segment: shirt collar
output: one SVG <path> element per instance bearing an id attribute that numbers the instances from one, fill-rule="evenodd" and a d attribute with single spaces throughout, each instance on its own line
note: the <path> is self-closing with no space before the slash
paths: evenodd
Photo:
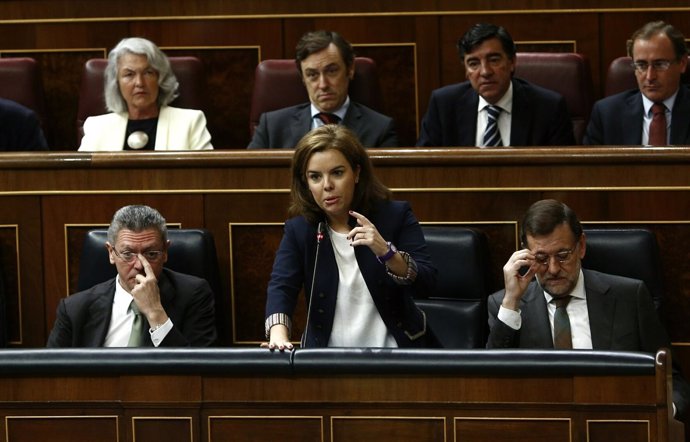
<path id="1" fill-rule="evenodd" d="M 654 102 L 641 93 L 643 102 L 644 111 L 646 116 L 650 116 L 651 108 L 653 106 Z M 663 101 L 667 111 L 672 110 L 678 93 L 677 90 L 672 96 Z"/>
<path id="2" fill-rule="evenodd" d="M 122 313 L 123 315 L 126 314 L 133 299 L 132 295 L 128 292 L 125 289 L 121 284 L 119 274 L 116 278 L 115 293 L 113 304 L 113 309 L 118 311 Z"/>
<path id="3" fill-rule="evenodd" d="M 342 122 L 348 109 L 350 104 L 350 99 L 348 94 L 345 101 L 341 107 L 335 111 L 330 113 L 338 116 Z M 313 103 L 310 105 L 311 109 L 311 115 L 312 119 L 321 112 L 321 111 L 316 108 Z"/>
<path id="4" fill-rule="evenodd" d="M 509 114 L 512 113 L 513 95 L 513 85 L 511 81 L 508 89 L 504 95 L 493 105 L 502 109 L 502 112 L 505 112 Z M 479 98 L 478 111 L 483 111 L 487 106 L 491 105 L 480 94 Z"/>

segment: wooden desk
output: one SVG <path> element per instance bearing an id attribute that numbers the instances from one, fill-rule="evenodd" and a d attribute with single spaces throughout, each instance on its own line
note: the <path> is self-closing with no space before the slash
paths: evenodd
<path id="1" fill-rule="evenodd" d="M 670 362 L 665 351 L 656 354 L 572 351 L 472 350 L 468 351 L 344 349 L 298 350 L 291 354 L 255 349 L 233 349 L 7 350 L 0 352 L 0 426 L 10 442 L 138 441 L 289 441 L 339 442 L 343 441 L 488 442 L 496 440 L 543 440 L 563 442 L 658 441 L 682 440 L 682 425 L 670 417 Z"/>

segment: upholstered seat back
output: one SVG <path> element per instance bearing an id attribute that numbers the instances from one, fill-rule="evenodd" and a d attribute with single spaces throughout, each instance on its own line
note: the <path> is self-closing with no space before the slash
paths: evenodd
<path id="1" fill-rule="evenodd" d="M 597 229 L 585 229 L 586 241 L 586 253 L 582 263 L 583 268 L 636 279 L 644 281 L 658 310 L 663 300 L 663 279 L 658 245 L 654 233 L 646 229 L 626 228 Z"/>
<path id="2" fill-rule="evenodd" d="M 539 53 L 519 52 L 516 56 L 515 76 L 560 94 L 565 98 L 570 116 L 572 120 L 576 142 L 580 144 L 587 126 L 592 106 L 592 83 L 590 67 L 587 59 L 584 55 L 575 53 Z"/>
<path id="3" fill-rule="evenodd" d="M 252 137 L 262 113 L 295 105 L 309 101 L 307 92 L 293 59 L 272 59 L 263 61 L 257 65 L 255 72 L 255 79 L 250 112 L 249 132 Z M 352 100 L 358 102 L 378 111 L 382 111 L 382 99 L 375 62 L 371 58 L 355 57 L 355 75 L 349 86 L 349 95 Z"/>
<path id="4" fill-rule="evenodd" d="M 14 101 L 32 110 L 37 114 L 41 121 L 45 122 L 45 105 L 40 70 L 38 63 L 32 58 L 22 57 L 24 58 L 0 58 L 0 97 Z"/>
<path id="5" fill-rule="evenodd" d="M 489 255 L 487 241 L 484 234 L 472 229 L 454 226 L 423 226 L 426 243 L 433 262 L 438 271 L 436 291 L 429 298 L 416 300 L 417 305 L 426 313 L 429 325 L 444 348 L 472 348 L 483 347 L 485 343 L 487 324 L 486 299 L 489 293 Z"/>
<path id="6" fill-rule="evenodd" d="M 606 78 L 605 89 L 605 96 L 613 95 L 631 89 L 637 89 L 638 86 L 632 65 L 632 58 L 625 56 L 614 59 L 609 66 Z"/>
<path id="7" fill-rule="evenodd" d="M 86 62 L 82 73 L 76 124 L 77 134 L 79 141 L 83 136 L 83 124 L 88 117 L 107 113 L 104 96 L 104 74 L 107 64 L 107 59 L 91 59 Z M 179 83 L 179 96 L 170 104 L 173 106 L 191 109 L 205 110 L 205 76 L 203 64 L 197 57 L 169 57 L 172 69 Z"/>
<path id="8" fill-rule="evenodd" d="M 215 244 L 212 234 L 208 231 L 203 229 L 168 229 L 168 238 L 171 242 L 168 252 L 168 260 L 165 266 L 169 269 L 206 279 L 217 298 L 221 295 L 222 291 L 219 274 Z M 115 276 L 117 272 L 115 266 L 110 264 L 105 244 L 107 240 L 107 231 L 99 229 L 89 231 L 85 238 L 80 259 L 78 285 L 76 290 L 81 291 Z"/>

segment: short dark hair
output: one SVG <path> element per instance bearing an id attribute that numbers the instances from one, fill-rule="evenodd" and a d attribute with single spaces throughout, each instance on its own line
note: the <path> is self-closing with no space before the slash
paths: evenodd
<path id="1" fill-rule="evenodd" d="M 523 247 L 527 247 L 527 235 L 534 236 L 542 236 L 547 235 L 553 232 L 555 228 L 565 223 L 569 225 L 576 241 L 580 238 L 583 232 L 581 224 L 574 211 L 564 203 L 553 199 L 544 199 L 536 202 L 530 206 L 523 218 L 521 228 L 520 239 Z"/>
<path id="2" fill-rule="evenodd" d="M 315 224 L 323 219 L 324 213 L 315 201 L 308 186 L 306 179 L 306 170 L 309 160 L 314 153 L 331 149 L 339 151 L 346 159 L 354 171 L 359 167 L 359 181 L 355 187 L 351 208 L 367 216 L 375 201 L 382 200 L 387 200 L 391 198 L 391 191 L 380 182 L 373 172 L 373 167 L 370 159 L 365 149 L 355 134 L 345 126 L 329 124 L 317 128 L 307 133 L 297 144 L 291 166 L 291 203 L 289 209 L 289 216 L 302 215 L 310 222 Z"/>
<path id="3" fill-rule="evenodd" d="M 161 239 L 165 244 L 167 241 L 167 231 L 166 220 L 157 210 L 145 205 L 129 205 L 121 208 L 115 213 L 111 221 L 107 234 L 108 240 L 111 245 L 115 245 L 121 230 L 126 229 L 135 232 L 140 232 L 150 229 L 156 229 L 160 234 Z"/>
<path id="4" fill-rule="evenodd" d="M 654 35 L 663 34 L 667 36 L 673 45 L 676 56 L 676 60 L 679 60 L 688 53 L 684 35 L 675 27 L 663 21 L 654 21 L 646 24 L 635 31 L 627 42 L 626 41 L 627 52 L 630 57 L 633 57 L 632 51 L 635 41 L 640 40 L 650 40 Z"/>
<path id="5" fill-rule="evenodd" d="M 319 30 L 305 33 L 298 42 L 296 48 L 296 55 L 295 59 L 297 68 L 302 76 L 301 62 L 311 55 L 327 48 L 332 43 L 337 47 L 342 58 L 348 70 L 354 64 L 355 53 L 353 48 L 349 42 L 336 31 Z"/>
<path id="6" fill-rule="evenodd" d="M 504 51 L 511 60 L 515 58 L 516 52 L 515 44 L 512 38 L 506 29 L 501 26 L 487 23 L 478 23 L 473 26 L 458 40 L 457 47 L 461 60 L 464 60 L 465 56 L 485 41 L 494 38 L 498 38 L 502 45 Z"/>

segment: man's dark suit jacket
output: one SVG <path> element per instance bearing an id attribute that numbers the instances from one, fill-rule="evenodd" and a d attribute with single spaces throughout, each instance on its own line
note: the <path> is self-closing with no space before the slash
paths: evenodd
<path id="1" fill-rule="evenodd" d="M 355 257 L 364 280 L 380 315 L 399 347 L 425 347 L 438 345 L 428 326 L 424 315 L 414 302 L 414 297 L 428 297 L 435 287 L 436 269 L 431 262 L 422 231 L 408 203 L 403 201 L 381 201 L 367 217 L 384 238 L 396 245 L 398 249 L 409 253 L 417 264 L 418 270 L 416 281 L 410 285 L 399 285 L 386 273 L 386 269 L 367 246 L 355 247 Z M 311 294 L 311 283 L 314 273 L 316 250 L 316 227 L 301 216 L 287 220 L 283 237 L 276 255 L 267 294 L 266 317 L 276 313 L 293 314 L 302 287 L 308 299 Z M 330 238 L 326 235 L 319 246 L 319 259 L 314 282 L 307 347 L 326 347 L 329 340 L 334 318 L 339 280 L 339 271 Z"/>
<path id="2" fill-rule="evenodd" d="M 311 130 L 312 121 L 310 102 L 261 114 L 260 120 L 248 148 L 294 148 L 302 137 Z M 352 130 L 358 137 L 364 147 L 398 147 L 398 142 L 393 119 L 377 112 L 361 104 L 351 101 L 346 114 L 341 124 Z"/>
<path id="3" fill-rule="evenodd" d="M 22 151 L 47 150 L 48 148 L 39 120 L 35 113 L 31 110 L 15 102 L 0 98 L 0 151 Z"/>
<path id="4" fill-rule="evenodd" d="M 642 94 L 638 89 L 633 89 L 601 99 L 595 103 L 583 141 L 584 145 L 641 145 L 644 113 Z M 690 144 L 690 89 L 685 85 L 681 85 L 672 109 L 670 143 L 672 145 L 685 145 Z"/>
<path id="5" fill-rule="evenodd" d="M 662 347 L 671 348 L 669 339 L 665 330 L 659 319 L 649 292 L 642 281 L 611 275 L 589 270 L 583 270 L 593 350 L 639 351 L 653 353 Z M 553 341 L 546 301 L 542 289 L 535 280 L 529 286 L 520 303 L 522 325 L 520 330 L 514 330 L 499 320 L 497 315 L 505 293 L 504 290 L 492 294 L 488 299 L 489 322 L 490 330 L 487 348 L 553 348 Z M 677 370 L 674 370 L 674 385 L 673 401 L 677 408 L 677 416 L 684 417 L 690 405 L 690 387 Z"/>
<path id="6" fill-rule="evenodd" d="M 173 347 L 204 347 L 213 345 L 217 338 L 214 309 L 214 297 L 209 285 L 204 279 L 172 271 L 164 268 L 158 281 L 162 305 L 174 325 L 160 346 Z M 62 299 L 57 307 L 57 318 L 48 340 L 47 347 L 102 347 L 109 327 L 115 291 L 116 277 L 91 288 Z M 149 334 L 148 327 L 144 327 L 144 341 L 146 346 L 153 346 Z"/>
<path id="7" fill-rule="evenodd" d="M 513 101 L 510 146 L 566 146 L 575 144 L 572 122 L 568 112 L 565 100 L 560 94 L 513 77 Z M 432 92 L 427 112 L 422 121 L 420 136 L 416 146 L 438 147 L 476 146 L 476 137 L 479 96 L 468 81 L 443 87 Z"/>

